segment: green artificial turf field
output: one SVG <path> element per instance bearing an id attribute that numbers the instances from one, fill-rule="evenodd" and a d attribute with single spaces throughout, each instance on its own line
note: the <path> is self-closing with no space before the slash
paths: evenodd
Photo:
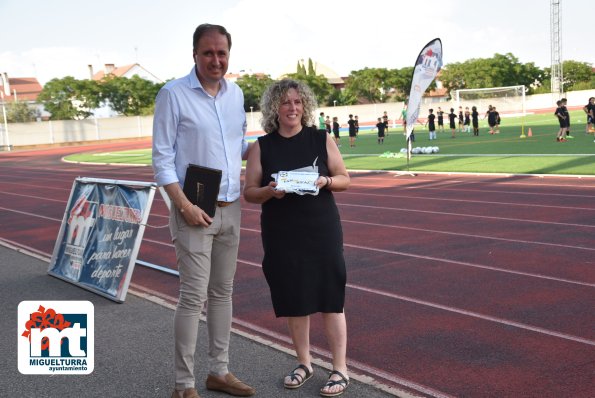
<path id="1" fill-rule="evenodd" d="M 487 122 L 480 117 L 480 136 L 475 136 L 471 133 L 456 133 L 456 138 L 452 138 L 448 125 L 444 133 L 439 132 L 437 140 L 429 141 L 428 129 L 418 124 L 415 129 L 415 141 L 413 147 L 438 146 L 440 151 L 435 154 L 414 154 L 408 164 L 405 156 L 399 152 L 407 145 L 401 128 L 391 128 L 382 146 L 378 144 L 375 130 L 360 130 L 354 149 L 349 147 L 349 139 L 346 133 L 342 132 L 340 149 L 348 170 L 377 170 L 490 173 L 587 175 L 595 175 L 595 149 L 594 134 L 585 134 L 585 113 L 579 110 L 571 112 L 571 135 L 575 138 L 562 142 L 555 141 L 558 125 L 553 113 L 528 115 L 524 117 L 502 118 L 500 134 L 488 135 Z M 79 162 L 141 164 L 151 164 L 151 153 L 150 149 L 108 153 L 84 153 L 68 156 L 65 160 Z M 528 137 L 529 127 L 533 136 Z M 526 138 L 520 138 L 523 130 Z"/>

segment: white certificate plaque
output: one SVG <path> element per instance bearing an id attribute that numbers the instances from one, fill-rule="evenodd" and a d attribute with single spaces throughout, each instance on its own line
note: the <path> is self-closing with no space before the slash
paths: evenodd
<path id="1" fill-rule="evenodd" d="M 277 190 L 282 190 L 288 193 L 294 193 L 302 195 L 306 194 L 317 195 L 320 189 L 316 185 L 319 174 L 315 172 L 287 171 L 279 171 L 276 176 Z"/>

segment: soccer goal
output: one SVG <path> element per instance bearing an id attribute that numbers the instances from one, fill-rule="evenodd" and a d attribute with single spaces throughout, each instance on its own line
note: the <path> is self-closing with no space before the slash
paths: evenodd
<path id="1" fill-rule="evenodd" d="M 491 105 L 496 107 L 501 116 L 525 116 L 525 92 L 526 90 L 524 85 L 500 87 L 474 89 L 463 89 L 455 91 L 455 99 L 458 106 L 469 107 L 476 106 L 480 115 L 486 112 L 489 106 Z"/>
<path id="2" fill-rule="evenodd" d="M 525 138 L 525 86 L 521 85 L 519 86 L 498 87 L 484 88 L 475 88 L 459 90 L 455 90 L 455 99 L 458 106 L 467 107 L 471 108 L 475 105 L 480 115 L 485 114 L 490 106 L 495 106 L 501 118 L 519 116 L 521 117 L 521 138 Z"/>

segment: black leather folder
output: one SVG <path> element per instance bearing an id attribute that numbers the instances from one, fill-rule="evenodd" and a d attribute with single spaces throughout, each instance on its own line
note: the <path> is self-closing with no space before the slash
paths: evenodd
<path id="1" fill-rule="evenodd" d="M 210 217 L 214 217 L 217 205 L 217 202 L 222 175 L 222 171 L 217 169 L 210 168 L 192 164 L 189 164 L 186 174 L 183 191 L 188 199 L 207 213 Z"/>

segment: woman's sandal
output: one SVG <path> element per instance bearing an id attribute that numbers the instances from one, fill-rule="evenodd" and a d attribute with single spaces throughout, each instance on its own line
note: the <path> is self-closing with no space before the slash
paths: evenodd
<path id="1" fill-rule="evenodd" d="M 322 387 L 320 391 L 320 395 L 326 397 L 334 397 L 343 394 L 346 390 L 349 384 L 349 378 L 345 377 L 342 373 L 336 370 L 334 370 L 330 373 L 328 382 Z M 342 387 L 340 390 L 332 392 L 325 392 L 324 389 L 327 390 L 336 385 L 338 385 Z M 341 378 L 338 380 L 331 380 L 332 375 L 337 375 Z"/>
<path id="2" fill-rule="evenodd" d="M 284 387 L 288 389 L 296 389 L 300 387 L 308 380 L 313 376 L 313 371 L 310 371 L 305 365 L 300 364 L 288 374 L 288 376 L 292 382 L 297 380 L 298 384 L 291 384 L 284 382 Z M 305 373 L 305 376 L 302 376 L 302 374 L 297 372 L 298 369 L 302 369 Z"/>

